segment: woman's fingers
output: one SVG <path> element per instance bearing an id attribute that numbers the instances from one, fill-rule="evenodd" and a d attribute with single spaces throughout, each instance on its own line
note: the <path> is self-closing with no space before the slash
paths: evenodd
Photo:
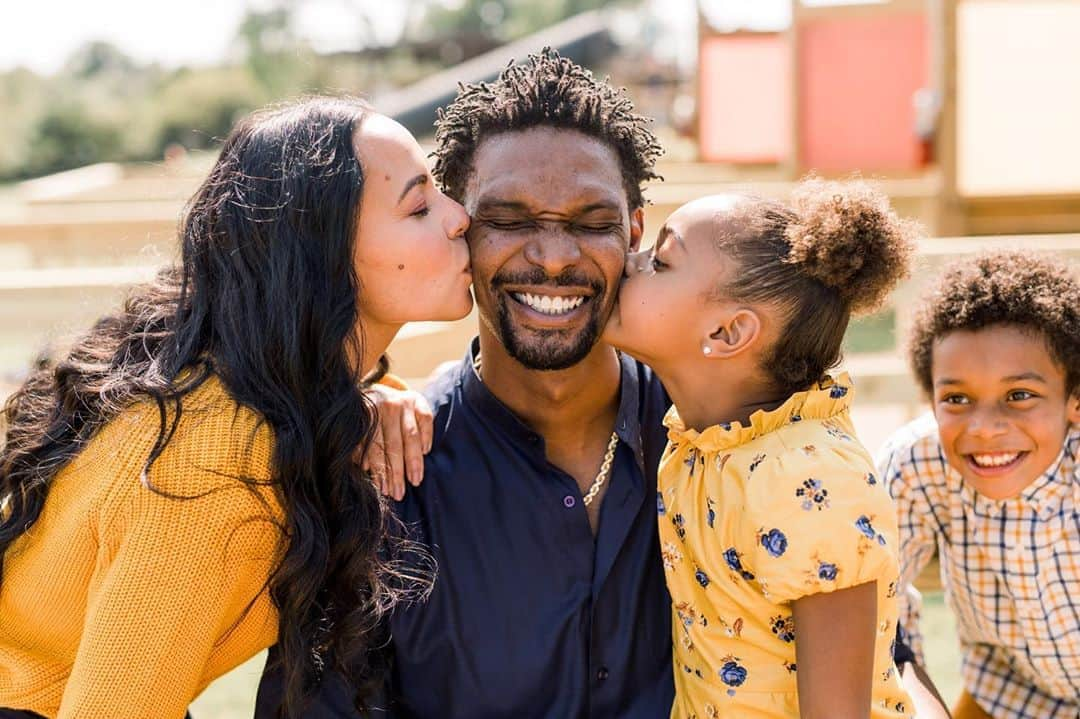
<path id="1" fill-rule="evenodd" d="M 401 500 L 404 496 L 405 483 L 404 474 L 401 410 L 397 408 L 392 411 L 383 411 L 384 405 L 380 407 L 380 423 L 384 440 L 383 445 L 383 467 L 387 489 L 385 493 L 397 500 Z"/>
<path id="2" fill-rule="evenodd" d="M 433 440 L 433 414 L 431 408 L 426 399 L 423 395 L 417 394 L 415 402 L 415 415 L 420 432 L 422 447 L 422 454 L 426 454 L 431 451 Z"/>
<path id="3" fill-rule="evenodd" d="M 418 417 L 416 412 L 406 408 L 401 417 L 401 429 L 403 442 L 404 464 L 406 469 L 408 481 L 414 486 L 418 486 L 422 480 L 424 464 L 423 459 L 423 450 L 424 442 L 421 431 L 418 425 Z"/>
<path id="4" fill-rule="evenodd" d="M 376 404 L 377 418 L 373 440 L 363 460 L 363 466 L 373 474 L 381 491 L 399 501 L 404 497 L 406 480 L 416 487 L 422 481 L 424 469 L 423 455 L 430 450 L 433 439 L 433 415 L 427 400 L 419 393 L 409 390 L 400 390 L 380 385 L 368 389 L 370 396 Z"/>
<path id="5" fill-rule="evenodd" d="M 389 495 L 386 479 L 386 463 L 383 434 L 381 424 L 377 422 L 375 426 L 369 443 L 363 456 L 362 468 L 370 474 L 372 481 L 381 493 Z"/>

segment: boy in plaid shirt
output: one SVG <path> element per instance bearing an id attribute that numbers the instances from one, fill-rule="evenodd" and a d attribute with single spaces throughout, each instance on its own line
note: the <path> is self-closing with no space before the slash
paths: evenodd
<path id="1" fill-rule="evenodd" d="M 898 507 L 901 544 L 901 623 L 922 663 L 922 643 L 918 626 L 920 598 L 910 584 L 937 551 L 947 600 L 956 617 L 963 658 L 964 691 L 953 711 L 955 719 L 1077 719 L 1080 715 L 1080 392 L 1080 285 L 1070 267 L 1022 252 L 995 252 L 950 266 L 915 318 L 910 353 L 914 374 L 932 402 L 934 412 L 902 428 L 887 442 L 878 465 Z"/>

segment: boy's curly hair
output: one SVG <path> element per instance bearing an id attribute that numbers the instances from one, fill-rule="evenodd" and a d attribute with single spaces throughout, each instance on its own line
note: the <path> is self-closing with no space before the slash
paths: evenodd
<path id="1" fill-rule="evenodd" d="M 436 160 L 433 173 L 449 196 L 461 202 L 472 167 L 475 151 L 484 139 L 495 134 L 543 126 L 576 130 L 609 145 L 618 155 L 627 197 L 631 210 L 644 205 L 642 185 L 650 179 L 661 179 L 652 170 L 663 149 L 648 127 L 650 120 L 633 112 L 633 105 L 624 92 L 594 78 L 591 72 L 548 47 L 529 57 L 524 63 L 507 65 L 495 82 L 462 85 L 455 100 L 438 114 L 436 125 Z"/>
<path id="2" fill-rule="evenodd" d="M 1066 371 L 1066 391 L 1072 395 L 1080 386 L 1080 287 L 1074 267 L 1065 262 L 1019 250 L 998 250 L 984 253 L 958 261 L 948 266 L 936 284 L 925 296 L 915 316 L 909 342 L 909 357 L 914 374 L 924 392 L 932 394 L 932 348 L 936 341 L 953 331 L 974 331 L 993 326 L 1013 326 L 1029 330 L 1044 337 L 1053 359 Z"/>

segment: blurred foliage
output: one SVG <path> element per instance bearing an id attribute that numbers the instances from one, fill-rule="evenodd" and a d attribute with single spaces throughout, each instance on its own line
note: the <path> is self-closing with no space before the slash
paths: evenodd
<path id="1" fill-rule="evenodd" d="M 430 36 L 453 37 L 478 32 L 500 42 L 512 40 L 576 14 L 612 4 L 611 0 L 547 0 L 543 3 L 532 0 L 460 0 L 453 3 L 445 4 L 433 2 L 425 3 L 424 12 L 419 14 L 419 22 L 410 27 L 411 33 L 419 37 Z"/>
<path id="2" fill-rule="evenodd" d="M 20 68 L 0 74 L 0 182 L 24 179 L 102 161 L 158 160 L 172 144 L 198 150 L 216 146 L 240 116 L 267 103 L 317 91 L 342 92 L 372 96 L 391 88 L 409 84 L 440 68 L 583 11 L 612 3 L 598 0 L 408 0 L 403 36 L 387 47 L 372 46 L 371 15 L 378 12 L 378 3 L 358 4 L 357 51 L 319 55 L 294 31 L 293 14 L 299 0 L 283 0 L 268 9 L 249 10 L 237 30 L 232 55 L 219 66 L 171 69 L 141 64 L 107 42 L 92 42 L 74 52 L 57 74 L 45 76 Z"/>

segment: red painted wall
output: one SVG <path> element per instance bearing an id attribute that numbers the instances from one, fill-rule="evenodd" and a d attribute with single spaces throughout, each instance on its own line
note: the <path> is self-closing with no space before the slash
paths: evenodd
<path id="1" fill-rule="evenodd" d="M 829 172 L 915 169 L 922 163 L 920 143 L 914 132 L 913 92 L 929 84 L 928 30 L 925 15 L 904 13 L 879 16 L 806 20 L 799 28 L 799 51 L 800 163 L 805 169 Z"/>

